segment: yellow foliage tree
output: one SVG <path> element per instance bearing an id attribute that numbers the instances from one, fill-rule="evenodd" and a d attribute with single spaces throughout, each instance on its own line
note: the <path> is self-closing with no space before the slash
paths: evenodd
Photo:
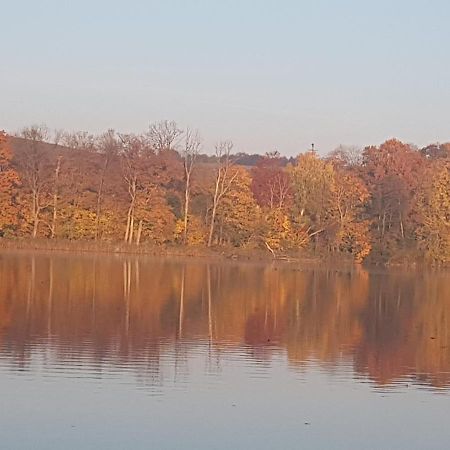
<path id="1" fill-rule="evenodd" d="M 332 250 L 351 254 L 356 261 L 361 261 L 369 254 L 371 249 L 369 229 L 369 223 L 362 218 L 363 209 L 369 198 L 369 191 L 361 179 L 351 172 L 335 167 L 332 162 L 321 159 L 314 151 L 299 156 L 297 163 L 290 171 L 292 176 L 297 214 L 299 221 L 309 225 L 307 229 L 298 226 L 300 234 L 297 240 L 304 244 L 315 235 L 316 243 L 318 237 L 323 235 L 327 237 L 322 239 Z"/>
<path id="2" fill-rule="evenodd" d="M 426 258 L 442 263 L 446 263 L 450 262 L 450 163 L 448 160 L 443 163 L 439 164 L 433 167 L 428 181 L 418 195 L 417 206 L 419 222 L 416 232 L 417 237 L 419 241 L 419 248 L 424 251 Z"/>
<path id="3" fill-rule="evenodd" d="M 251 177 L 247 170 L 239 166 L 232 168 L 233 172 L 234 182 L 223 198 L 217 212 L 218 223 L 219 243 L 229 243 L 236 246 L 245 246 L 253 236 L 256 231 L 260 214 L 260 210 L 253 196 L 251 189 Z"/>
<path id="4" fill-rule="evenodd" d="M 137 222 L 136 243 L 146 240 L 156 244 L 162 244 L 172 241 L 175 232 L 176 224 L 176 219 L 174 214 L 168 203 L 163 191 L 159 188 L 151 185 L 147 190 L 145 197 L 140 197 L 137 201 L 135 214 Z"/>
<path id="5" fill-rule="evenodd" d="M 310 239 L 309 234 L 309 227 L 303 220 L 293 220 L 284 209 L 277 208 L 268 211 L 265 217 L 263 229 L 263 237 L 265 245 L 270 249 L 275 250 L 286 250 L 295 248 L 298 249 L 305 247 L 308 243 Z"/>
<path id="6" fill-rule="evenodd" d="M 299 156 L 296 164 L 290 170 L 293 182 L 293 189 L 296 209 L 301 216 L 306 215 L 311 219 L 316 229 L 321 228 L 326 212 L 330 205 L 334 180 L 334 170 L 331 163 L 321 159 L 313 150 Z"/>
<path id="7" fill-rule="evenodd" d="M 207 244 L 207 229 L 204 222 L 197 216 L 189 213 L 188 217 L 189 229 L 189 233 L 185 234 L 185 223 L 184 219 L 178 219 L 176 223 L 175 230 L 175 241 L 180 243 L 182 242 L 190 246 L 203 245 Z"/>
<path id="8" fill-rule="evenodd" d="M 351 254 L 357 262 L 361 262 L 371 251 L 369 224 L 367 220 L 362 219 L 363 208 L 370 196 L 367 188 L 360 178 L 344 170 L 334 170 L 334 181 L 332 187 L 332 198 L 331 207 L 329 212 L 331 221 L 337 223 L 336 231 L 333 237 L 332 245 L 335 250 Z"/>

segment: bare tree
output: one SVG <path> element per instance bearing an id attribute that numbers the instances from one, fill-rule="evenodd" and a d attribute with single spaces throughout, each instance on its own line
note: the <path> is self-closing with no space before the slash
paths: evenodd
<path id="1" fill-rule="evenodd" d="M 55 129 L 52 134 L 52 139 L 51 137 L 52 142 L 55 146 L 56 148 L 62 142 L 64 135 L 64 130 L 60 129 Z"/>
<path id="2" fill-rule="evenodd" d="M 59 181 L 61 166 L 61 161 L 62 157 L 60 154 L 57 158 L 57 160 L 54 175 L 53 198 L 53 204 L 52 221 L 50 227 L 51 236 L 52 240 L 56 235 L 57 212 L 58 210 L 59 186 Z"/>
<path id="3" fill-rule="evenodd" d="M 34 239 L 37 236 L 39 225 L 42 220 L 42 211 L 50 205 L 44 203 L 47 192 L 48 182 L 48 156 L 43 148 L 44 143 L 48 138 L 48 129 L 44 126 L 33 125 L 33 126 L 25 128 L 17 135 L 26 140 L 26 144 L 25 151 L 18 157 L 17 161 L 22 174 L 22 179 L 29 190 L 31 195 L 31 210 L 32 230 L 31 234 Z"/>
<path id="4" fill-rule="evenodd" d="M 188 225 L 188 220 L 191 185 L 191 178 L 199 152 L 201 144 L 201 142 L 198 131 L 193 131 L 187 128 L 185 135 L 184 147 L 182 151 L 183 163 L 184 167 L 185 187 L 184 216 L 183 242 L 186 246 L 187 241 Z"/>
<path id="5" fill-rule="evenodd" d="M 121 155 L 122 169 L 123 177 L 127 186 L 129 197 L 129 205 L 127 215 L 127 223 L 124 237 L 124 241 L 131 244 L 133 241 L 138 193 L 143 191 L 145 183 L 143 179 L 146 173 L 147 166 L 146 159 L 151 152 L 147 145 L 146 139 L 142 136 L 130 135 L 119 135 L 122 142 Z M 139 243 L 142 230 L 142 221 L 140 221 L 137 233 L 136 242 Z"/>
<path id="6" fill-rule="evenodd" d="M 95 240 L 98 240 L 100 233 L 100 224 L 103 200 L 103 194 L 106 177 L 109 166 L 113 158 L 117 155 L 119 148 L 119 141 L 114 130 L 110 129 L 99 138 L 97 145 L 98 150 L 103 158 L 103 162 L 100 173 L 99 185 L 97 190 L 96 207 L 95 237 Z M 92 139 L 88 138 L 87 141 L 83 140 L 83 142 L 90 143 Z M 82 138 L 85 138 L 91 136 L 82 134 Z"/>
<path id="7" fill-rule="evenodd" d="M 363 153 L 361 148 L 356 146 L 351 146 L 339 145 L 336 149 L 329 153 L 328 157 L 329 159 L 338 163 L 345 167 L 352 168 L 356 167 L 361 166 L 363 159 Z"/>
<path id="8" fill-rule="evenodd" d="M 218 207 L 224 195 L 228 192 L 237 176 L 238 172 L 232 170 L 234 163 L 231 157 L 231 151 L 233 147 L 233 143 L 229 140 L 220 142 L 215 146 L 217 161 L 218 159 L 218 166 L 216 170 L 215 185 L 214 184 L 213 201 L 210 225 L 208 241 L 208 247 L 211 247 L 213 239 L 216 216 Z"/>
<path id="9" fill-rule="evenodd" d="M 56 234 L 56 229 L 58 210 L 59 188 L 59 180 L 60 176 L 62 155 L 60 153 L 57 157 L 54 175 L 53 193 L 52 218 L 50 225 L 50 237 L 51 239 L 55 238 Z M 55 129 L 52 134 L 51 140 L 55 147 L 55 151 L 59 152 L 58 151 L 59 145 L 62 141 L 64 136 L 64 131 L 60 129 Z"/>
<path id="10" fill-rule="evenodd" d="M 268 185 L 270 194 L 270 208 L 272 209 L 275 207 L 281 210 L 284 206 L 291 189 L 291 183 L 289 177 L 287 173 L 283 171 L 279 171 L 268 181 Z"/>
<path id="11" fill-rule="evenodd" d="M 165 120 L 163 121 L 157 122 L 150 125 L 148 135 L 149 140 L 152 147 L 157 153 L 164 150 L 173 150 L 178 142 L 183 132 L 181 129 L 179 129 L 175 121 L 169 121 Z"/>
<path id="12" fill-rule="evenodd" d="M 84 131 L 67 132 L 63 132 L 59 131 L 60 135 L 59 143 L 64 146 L 69 148 L 72 150 L 82 150 L 94 152 L 98 146 L 95 144 L 98 144 L 96 137 L 94 135 Z M 104 137 L 108 135 L 108 133 L 115 133 L 111 130 L 100 137 L 100 144 L 103 143 Z"/>

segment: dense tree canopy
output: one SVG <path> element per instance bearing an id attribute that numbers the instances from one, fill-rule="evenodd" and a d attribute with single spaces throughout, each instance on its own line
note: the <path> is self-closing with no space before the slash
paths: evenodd
<path id="1" fill-rule="evenodd" d="M 201 139 L 197 131 L 181 130 L 175 122 L 163 121 L 152 125 L 143 134 L 123 134 L 110 130 L 98 136 L 83 132 L 51 134 L 44 126 L 27 127 L 15 136 L 0 135 L 0 236 L 7 238 L 54 238 L 76 240 L 98 240 L 136 244 L 172 244 L 258 248 L 270 251 L 274 255 L 300 250 L 323 256 L 332 255 L 351 258 L 359 262 L 367 258 L 386 262 L 409 256 L 438 263 L 450 263 L 450 144 L 432 144 L 421 150 L 392 138 L 378 147 L 370 146 L 362 150 L 341 146 L 324 158 L 312 150 L 289 160 L 274 151 L 263 156 L 232 152 L 232 141 L 218 142 L 215 156 L 200 155 Z"/>
<path id="2" fill-rule="evenodd" d="M 0 132 L 0 236 L 8 235 L 8 232 L 12 232 L 17 225 L 19 216 L 18 205 L 15 196 L 15 188 L 17 187 L 19 180 L 19 176 L 12 165 L 12 151 L 10 145 L 4 132 Z"/>

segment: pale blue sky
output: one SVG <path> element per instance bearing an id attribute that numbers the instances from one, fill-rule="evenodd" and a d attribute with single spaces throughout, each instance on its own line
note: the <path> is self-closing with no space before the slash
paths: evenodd
<path id="1" fill-rule="evenodd" d="M 450 141 L 450 2 L 446 0 L 241 1 L 60 1 L 16 1 L 1 2 L 0 46 L 1 50 L 0 88 L 0 128 L 12 131 L 32 123 L 45 123 L 51 128 L 80 129 L 97 132 L 111 127 L 124 132 L 144 130 L 151 121 L 173 118 L 181 125 L 199 128 L 205 139 L 205 151 L 218 139 L 233 139 L 238 151 L 263 152 L 275 149 L 286 155 L 293 155 L 305 150 L 313 141 L 321 152 L 328 152 L 340 144 L 377 144 L 392 136 L 421 146 L 433 141 Z"/>

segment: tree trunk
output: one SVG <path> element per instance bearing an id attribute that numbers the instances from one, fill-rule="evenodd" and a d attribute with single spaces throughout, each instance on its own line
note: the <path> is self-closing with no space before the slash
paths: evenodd
<path id="1" fill-rule="evenodd" d="M 51 235 L 51 239 L 53 239 L 55 238 L 56 230 L 57 210 L 57 194 L 54 194 L 53 201 L 53 211 L 52 216 Z"/>
<path id="2" fill-rule="evenodd" d="M 129 237 L 128 242 L 131 244 L 133 242 L 134 226 L 134 206 L 133 209 L 131 213 L 130 224 Z"/>
<path id="3" fill-rule="evenodd" d="M 60 170 L 61 162 L 61 157 L 59 157 L 57 161 L 57 163 L 55 171 L 55 183 L 53 197 L 53 210 L 52 217 L 51 232 L 51 236 L 52 240 L 55 237 L 56 233 L 57 210 L 58 196 L 58 182 Z"/>
<path id="4" fill-rule="evenodd" d="M 102 172 L 100 182 L 97 197 L 96 208 L 96 212 L 95 235 L 95 240 L 98 240 L 99 235 L 101 207 L 102 204 L 103 190 L 105 178 L 105 174 L 109 163 L 109 159 L 106 155 L 105 160 L 105 161 Z"/>
<path id="5" fill-rule="evenodd" d="M 210 227 L 208 241 L 208 247 L 211 247 L 212 243 L 213 236 L 215 223 L 215 220 L 219 195 L 219 188 L 221 180 L 221 171 L 219 170 L 217 174 L 215 189 L 213 200 L 213 207 L 212 211 Z"/>
<path id="6" fill-rule="evenodd" d="M 404 237 L 404 231 L 403 220 L 401 212 L 400 215 L 400 227 L 402 239 L 404 239 L 405 235 Z"/>
<path id="7" fill-rule="evenodd" d="M 223 220 L 221 220 L 220 223 L 219 234 L 218 241 L 219 245 L 223 245 Z"/>
<path id="8" fill-rule="evenodd" d="M 34 191 L 32 195 L 32 208 L 33 224 L 32 237 L 33 239 L 37 237 L 39 222 L 39 212 L 38 199 L 38 195 L 36 191 Z"/>
<path id="9" fill-rule="evenodd" d="M 187 243 L 187 232 L 188 222 L 189 202 L 190 178 L 188 174 L 186 179 L 185 198 L 184 219 L 183 244 L 186 245 Z"/>
<path id="10" fill-rule="evenodd" d="M 209 233 L 208 242 L 208 247 L 211 247 L 212 243 L 213 235 L 214 231 L 215 219 L 217 206 L 214 202 L 211 218 L 211 220 Z"/>
<path id="11" fill-rule="evenodd" d="M 132 207 L 130 204 L 127 215 L 127 221 L 125 233 L 124 240 L 126 242 L 128 242 L 129 238 L 129 233 L 130 229 L 131 217 Z"/>
<path id="12" fill-rule="evenodd" d="M 139 222 L 136 238 L 136 244 L 138 245 L 140 244 L 141 236 L 142 232 L 143 222 L 141 219 Z"/>
<path id="13" fill-rule="evenodd" d="M 35 214 L 35 216 L 33 222 L 33 226 L 32 237 L 33 239 L 37 237 L 37 236 L 39 221 Z"/>

